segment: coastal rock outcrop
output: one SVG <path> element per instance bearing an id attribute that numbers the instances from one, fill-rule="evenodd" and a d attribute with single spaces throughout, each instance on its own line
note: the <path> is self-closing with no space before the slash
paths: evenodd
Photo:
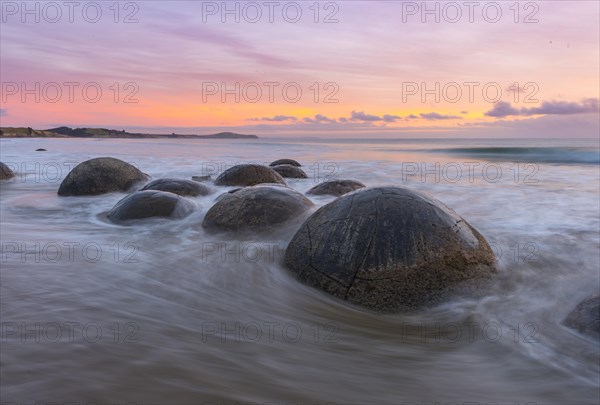
<path id="1" fill-rule="evenodd" d="M 211 190 L 205 185 L 197 181 L 180 179 L 165 178 L 154 180 L 144 186 L 141 190 L 156 190 L 170 192 L 182 196 L 204 196 L 210 194 Z"/>
<path id="2" fill-rule="evenodd" d="M 306 194 L 311 195 L 326 195 L 341 196 L 343 195 L 361 188 L 367 187 L 362 183 L 357 181 L 351 180 L 333 180 L 321 183 L 315 186 L 308 190 Z"/>
<path id="3" fill-rule="evenodd" d="M 61 184 L 58 191 L 58 195 L 63 196 L 72 196 L 95 195 L 118 191 L 127 191 L 137 183 L 149 180 L 149 176 L 142 172 L 134 166 L 128 163 L 118 159 L 109 157 L 101 157 L 88 160 L 79 164 L 72 170 L 68 174 Z"/>
<path id="4" fill-rule="evenodd" d="M 584 335 L 599 339 L 600 339 L 600 295 L 595 295 L 587 298 L 580 302 L 570 313 L 564 321 L 564 325 L 579 332 Z"/>
<path id="5" fill-rule="evenodd" d="M 266 166 L 255 164 L 241 164 L 232 167 L 226 170 L 215 180 L 215 184 L 221 186 L 239 186 L 243 187 L 247 186 L 251 186 L 263 183 L 275 183 L 286 184 L 284 179 L 276 172 L 271 168 Z"/>
<path id="6" fill-rule="evenodd" d="M 133 193 L 120 200 L 111 210 L 106 217 L 114 222 L 155 217 L 159 217 L 175 219 L 187 216 L 193 212 L 195 205 L 189 200 L 176 194 L 164 191 L 150 190 L 146 190 Z"/>
<path id="7" fill-rule="evenodd" d="M 220 196 L 217 201 L 209 210 L 202 225 L 208 229 L 223 230 L 259 230 L 272 225 L 281 224 L 297 217 L 312 207 L 313 203 L 303 195 L 287 187 L 261 185 L 240 189 Z"/>
<path id="8" fill-rule="evenodd" d="M 284 261 L 286 266 L 303 282 L 352 303 L 380 312 L 393 312 L 414 309 L 441 302 L 451 290 L 456 291 L 469 282 L 471 288 L 480 281 L 488 279 L 495 273 L 493 252 L 484 238 L 460 216 L 440 202 L 426 195 L 404 188 L 392 187 L 365 188 L 342 197 L 322 207 L 304 222 L 287 247 Z"/>

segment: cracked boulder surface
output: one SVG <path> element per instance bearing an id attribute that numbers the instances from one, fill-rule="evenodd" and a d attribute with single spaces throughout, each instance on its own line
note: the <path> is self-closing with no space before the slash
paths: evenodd
<path id="1" fill-rule="evenodd" d="M 567 317 L 564 322 L 564 325 L 579 332 L 584 335 L 600 340 L 600 295 L 595 295 L 587 298 L 580 302 Z"/>
<path id="2" fill-rule="evenodd" d="M 300 168 L 293 165 L 287 164 L 282 164 L 280 165 L 272 166 L 272 169 L 285 178 L 308 178 L 307 174 Z"/>
<path id="3" fill-rule="evenodd" d="M 240 186 L 242 187 L 251 186 L 264 183 L 273 183 L 286 184 L 284 178 L 271 168 L 266 166 L 255 164 L 240 164 L 232 167 L 223 172 L 215 181 L 215 184 L 219 186 Z"/>
<path id="4" fill-rule="evenodd" d="M 72 196 L 95 195 L 119 191 L 126 191 L 132 188 L 137 183 L 149 180 L 149 176 L 130 164 L 119 159 L 108 157 L 102 157 L 85 161 L 76 166 L 66 177 L 62 182 L 58 191 L 58 195 L 63 196 Z"/>
<path id="5" fill-rule="evenodd" d="M 173 193 L 163 191 L 151 190 L 146 190 L 133 193 L 120 200 L 112 209 L 107 216 L 110 221 L 116 222 L 154 217 L 159 217 L 175 219 L 187 216 L 194 211 L 195 206 L 191 201 Z"/>
<path id="6" fill-rule="evenodd" d="M 442 302 L 449 290 L 457 290 L 462 283 L 489 279 L 495 272 L 495 255 L 482 235 L 452 210 L 440 202 L 426 195 L 404 188 L 393 187 L 363 188 L 322 207 L 304 222 L 287 247 L 284 263 L 301 281 L 354 304 L 379 312 L 395 312 L 412 310 Z"/>
<path id="7" fill-rule="evenodd" d="M 295 167 L 301 167 L 302 165 L 298 162 L 296 160 L 290 159 L 280 159 L 275 161 L 274 161 L 268 165 L 271 166 L 271 167 L 281 165 L 291 165 Z"/>
<path id="8" fill-rule="evenodd" d="M 4 163 L 0 162 L 0 180 L 10 179 L 10 178 L 14 177 L 14 174 L 12 170 Z"/>
<path id="9" fill-rule="evenodd" d="M 205 196 L 211 193 L 211 190 L 205 185 L 196 181 L 181 179 L 164 178 L 160 179 L 154 180 L 144 186 L 141 190 L 150 190 L 167 191 L 182 196 Z"/>
<path id="10" fill-rule="evenodd" d="M 312 202 L 303 195 L 287 187 L 275 186 L 255 186 L 237 190 L 232 193 L 226 193 L 218 198 L 217 202 L 210 208 L 204 219 L 203 226 L 209 229 L 230 231 L 235 230 L 261 230 L 273 225 L 281 224 L 298 217 L 313 206 Z"/>
<path id="11" fill-rule="evenodd" d="M 362 183 L 354 180 L 333 180 L 321 183 L 315 186 L 308 190 L 306 194 L 313 195 L 326 195 L 341 196 L 361 188 L 367 187 Z"/>

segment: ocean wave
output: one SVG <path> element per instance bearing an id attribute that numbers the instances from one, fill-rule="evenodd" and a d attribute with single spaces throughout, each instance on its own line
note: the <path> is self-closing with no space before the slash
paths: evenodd
<path id="1" fill-rule="evenodd" d="M 593 148 L 539 147 L 463 147 L 459 148 L 450 148 L 427 150 L 430 152 L 450 154 L 493 160 L 540 163 L 571 164 L 589 164 L 596 165 L 600 164 L 600 150 Z"/>

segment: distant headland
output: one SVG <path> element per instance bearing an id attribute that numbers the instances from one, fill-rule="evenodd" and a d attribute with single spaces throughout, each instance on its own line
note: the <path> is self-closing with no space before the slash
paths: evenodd
<path id="1" fill-rule="evenodd" d="M 166 138 L 203 139 L 258 139 L 257 135 L 247 135 L 230 132 L 223 132 L 207 135 L 202 135 L 162 134 L 133 133 L 122 130 L 118 130 L 99 128 L 71 128 L 62 126 L 57 128 L 42 130 L 38 130 L 27 127 L 0 127 L 0 138 L 118 138 L 139 139 Z"/>

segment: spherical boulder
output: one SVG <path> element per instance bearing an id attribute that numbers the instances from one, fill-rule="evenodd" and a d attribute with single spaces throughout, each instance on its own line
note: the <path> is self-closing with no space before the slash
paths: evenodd
<path id="1" fill-rule="evenodd" d="M 493 252 L 484 238 L 455 212 L 440 202 L 426 195 L 408 189 L 395 187 L 364 188 L 337 199 L 322 207 L 304 222 L 287 247 L 284 263 L 300 280 L 342 299 L 378 312 L 394 312 L 415 309 L 440 302 L 452 292 L 456 292 L 460 288 L 472 288 L 495 273 Z"/>
<path id="2" fill-rule="evenodd" d="M 273 166 L 272 169 L 285 178 L 308 178 L 307 174 L 300 168 L 289 164 L 283 164 L 281 165 Z"/>
<path id="3" fill-rule="evenodd" d="M 88 160 L 79 164 L 72 170 L 68 174 L 61 184 L 58 191 L 58 195 L 67 196 L 97 195 L 117 191 L 126 191 L 133 187 L 136 183 L 147 181 L 150 177 L 139 170 L 134 166 L 121 160 L 109 157 L 102 157 Z"/>
<path id="4" fill-rule="evenodd" d="M 367 187 L 362 183 L 357 181 L 351 180 L 333 180 L 321 183 L 315 186 L 308 190 L 306 194 L 313 195 L 326 195 L 341 196 L 343 195 L 361 188 Z"/>
<path id="5" fill-rule="evenodd" d="M 266 166 L 255 164 L 240 164 L 232 167 L 226 170 L 215 180 L 215 184 L 221 186 L 251 186 L 264 183 L 275 183 L 286 184 L 284 179 L 276 172 L 271 168 Z"/>
<path id="6" fill-rule="evenodd" d="M 10 179 L 10 178 L 14 177 L 14 172 L 4 163 L 0 162 L 0 180 Z"/>
<path id="7" fill-rule="evenodd" d="M 290 159 L 279 159 L 269 164 L 269 166 L 274 167 L 272 166 L 285 165 L 283 164 L 291 165 L 297 167 L 301 167 L 302 165 L 298 162 L 296 160 Z"/>
<path id="8" fill-rule="evenodd" d="M 218 199 L 216 203 L 209 209 L 202 225 L 208 229 L 223 230 L 259 230 L 272 225 L 281 224 L 297 217 L 312 207 L 313 203 L 303 195 L 289 188 L 284 187 L 262 186 L 263 185 L 240 189 L 232 193 L 226 193 Z"/>
<path id="9" fill-rule="evenodd" d="M 584 335 L 599 339 L 600 339 L 600 295 L 595 295 L 587 298 L 580 302 L 567 317 L 564 322 L 564 325 L 581 333 Z"/>
<path id="10" fill-rule="evenodd" d="M 178 179 L 165 178 L 154 180 L 145 185 L 141 190 L 157 190 L 170 192 L 182 196 L 204 196 L 210 194 L 211 190 L 207 186 L 196 181 L 190 180 Z"/>
<path id="11" fill-rule="evenodd" d="M 120 200 L 111 210 L 106 217 L 114 222 L 155 217 L 171 218 L 172 219 L 182 218 L 192 213 L 195 207 L 191 201 L 176 194 L 164 191 L 150 190 L 146 190 L 133 193 Z"/>

